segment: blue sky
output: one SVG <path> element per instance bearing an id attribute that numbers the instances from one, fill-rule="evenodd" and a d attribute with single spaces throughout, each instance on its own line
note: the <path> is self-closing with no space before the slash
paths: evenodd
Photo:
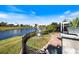
<path id="1" fill-rule="evenodd" d="M 0 5 L 0 22 L 4 21 L 4 22 L 16 24 L 32 24 L 30 25 L 37 24 L 49 24 L 53 22 L 60 22 L 64 20 L 65 18 L 69 20 L 67 21 L 74 19 L 74 18 L 79 16 L 79 6 L 77 5 Z"/>

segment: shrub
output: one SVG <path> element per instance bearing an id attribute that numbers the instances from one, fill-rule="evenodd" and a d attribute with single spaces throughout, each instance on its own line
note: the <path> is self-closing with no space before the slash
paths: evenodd
<path id="1" fill-rule="evenodd" d="M 77 18 L 71 21 L 71 25 L 74 29 L 75 28 L 79 25 L 79 19 Z"/>

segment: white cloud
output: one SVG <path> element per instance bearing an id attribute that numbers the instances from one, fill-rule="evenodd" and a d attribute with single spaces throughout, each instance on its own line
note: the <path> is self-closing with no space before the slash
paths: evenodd
<path id="1" fill-rule="evenodd" d="M 68 14 L 72 11 L 67 10 L 69 11 L 64 12 L 64 14 Z"/>
<path id="2" fill-rule="evenodd" d="M 9 23 L 18 24 L 32 24 L 30 25 L 37 24 L 49 24 L 53 22 L 60 22 L 64 20 L 66 18 L 69 22 L 69 20 L 74 18 L 78 16 L 79 16 L 79 11 L 75 12 L 72 12 L 67 15 L 65 14 L 59 15 L 55 15 L 43 16 L 39 16 L 33 15 L 35 16 L 31 15 L 25 14 L 11 13 L 0 13 L 0 21 L 5 21 Z M 32 13 L 33 14 L 35 14 L 34 10 Z"/>
<path id="3" fill-rule="evenodd" d="M 63 15 L 62 15 L 58 17 L 62 19 L 63 18 L 64 20 L 65 16 Z"/>
<path id="4" fill-rule="evenodd" d="M 69 21 L 75 19 L 77 17 L 79 17 L 79 11 L 72 12 L 68 11 L 67 11 L 65 12 L 64 13 L 64 14 L 59 16 L 59 19 L 62 20 L 67 19 L 67 21 Z"/>
<path id="5" fill-rule="evenodd" d="M 70 17 L 71 16 L 79 16 L 79 11 L 71 13 Z"/>
<path id="6" fill-rule="evenodd" d="M 31 11 L 31 15 L 35 15 L 37 13 L 35 11 Z"/>
<path id="7" fill-rule="evenodd" d="M 51 19 L 52 21 L 52 17 L 48 16 L 37 16 L 33 15 L 35 16 L 24 14 L 12 13 L 6 13 L 4 14 L 8 16 L 8 17 L 4 19 L 5 18 L 0 19 L 0 21 L 2 21 L 6 22 L 10 24 L 10 23 L 17 24 L 32 24 L 30 25 L 37 24 L 48 24 L 52 22 Z M 2 14 L 3 14 L 3 13 L 2 12 Z"/>
<path id="8" fill-rule="evenodd" d="M 0 14 L 0 18 L 7 18 L 8 15 L 4 14 Z"/>
<path id="9" fill-rule="evenodd" d="M 14 6 L 10 6 L 12 5 L 6 7 L 9 7 L 7 9 L 8 11 L 17 12 L 26 12 L 23 10 L 19 9 Z"/>

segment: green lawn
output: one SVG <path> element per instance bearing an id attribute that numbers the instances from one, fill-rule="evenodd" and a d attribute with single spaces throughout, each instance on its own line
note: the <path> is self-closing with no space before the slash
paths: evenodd
<path id="1" fill-rule="evenodd" d="M 15 36 L 17 37 L 7 38 L 9 39 L 0 40 L 0 54 L 18 54 L 20 52 L 21 48 L 21 42 L 22 36 Z"/>
<path id="2" fill-rule="evenodd" d="M 38 36 L 33 37 L 28 40 L 27 45 L 31 47 L 37 49 L 41 49 L 46 43 L 47 45 L 47 43 L 49 40 L 49 35 L 42 35 L 42 37 L 38 37 Z"/>
<path id="3" fill-rule="evenodd" d="M 16 54 L 20 53 L 21 48 L 22 50 L 21 46 L 23 46 L 21 44 L 22 40 L 21 42 L 22 38 L 22 36 L 15 36 L 17 37 L 7 38 L 9 39 L 0 40 L 0 54 Z M 49 39 L 49 35 L 44 35 L 41 37 L 36 36 L 29 39 L 27 43 L 29 47 L 35 48 L 36 49 L 40 49 L 47 43 Z"/>
<path id="4" fill-rule="evenodd" d="M 43 35 L 40 37 L 36 36 L 29 39 L 27 43 L 27 45 L 31 47 L 36 49 L 40 49 L 44 47 L 48 42 L 50 38 L 50 35 L 54 35 L 60 32 L 52 32 L 49 34 Z"/>

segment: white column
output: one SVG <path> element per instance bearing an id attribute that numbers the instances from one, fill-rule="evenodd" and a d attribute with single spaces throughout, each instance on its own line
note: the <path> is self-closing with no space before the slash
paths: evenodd
<path id="1" fill-rule="evenodd" d="M 62 21 L 61 23 L 61 29 L 60 27 L 62 33 Z"/>
<path id="2" fill-rule="evenodd" d="M 64 22 L 63 24 L 63 33 L 64 31 Z"/>

